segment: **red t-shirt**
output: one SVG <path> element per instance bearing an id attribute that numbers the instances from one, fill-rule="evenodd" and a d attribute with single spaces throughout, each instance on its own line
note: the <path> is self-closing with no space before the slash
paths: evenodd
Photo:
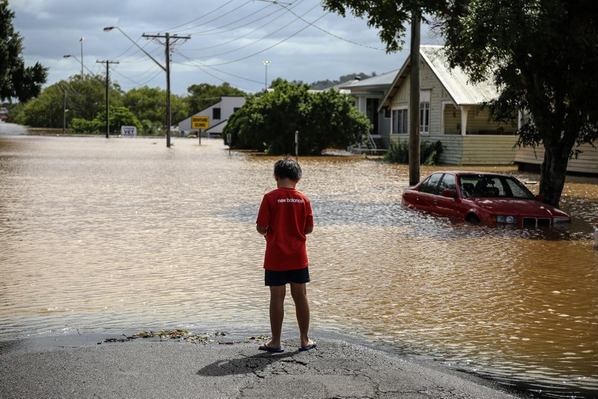
<path id="1" fill-rule="evenodd" d="M 265 194 L 261 203 L 257 218 L 257 225 L 267 228 L 266 241 L 266 249 L 264 263 L 264 269 L 279 271 L 301 269 L 308 266 L 308 260 L 306 246 L 306 228 L 313 225 L 313 215 L 310 201 L 305 195 L 293 188 L 278 188 Z"/>

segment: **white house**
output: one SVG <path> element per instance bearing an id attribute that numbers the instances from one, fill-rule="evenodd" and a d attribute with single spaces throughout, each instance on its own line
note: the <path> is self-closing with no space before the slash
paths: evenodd
<path id="1" fill-rule="evenodd" d="M 441 163 L 461 165 L 466 164 L 512 164 L 517 150 L 514 146 L 517 140 L 517 119 L 507 123 L 493 120 L 485 103 L 497 98 L 498 94 L 496 88 L 491 82 L 471 83 L 466 73 L 458 68 L 449 68 L 447 59 L 442 46 L 421 45 L 420 50 L 420 127 L 421 141 L 435 142 L 440 141 L 443 145 L 444 151 L 441 157 Z M 408 57 L 382 99 L 380 108 L 390 110 L 391 117 L 390 142 L 408 141 L 410 83 L 409 73 L 411 61 Z"/>
<path id="2" fill-rule="evenodd" d="M 358 79 L 346 82 L 338 86 L 341 92 L 345 92 L 355 98 L 355 105 L 362 114 L 366 115 L 372 124 L 372 129 L 370 133 L 370 137 L 374 142 L 378 148 L 388 148 L 390 136 L 390 113 L 388 109 L 380 109 L 380 104 L 386 92 L 392 83 L 397 71 L 390 72 L 386 73 L 361 80 Z"/>
<path id="3" fill-rule="evenodd" d="M 245 104 L 245 97 L 238 97 L 222 96 L 220 101 L 189 117 L 178 123 L 178 128 L 182 135 L 186 135 L 197 130 L 192 129 L 191 122 L 193 116 L 207 116 L 209 119 L 209 128 L 204 130 L 204 134 L 211 136 L 221 136 L 224 128 L 230 116 Z"/>

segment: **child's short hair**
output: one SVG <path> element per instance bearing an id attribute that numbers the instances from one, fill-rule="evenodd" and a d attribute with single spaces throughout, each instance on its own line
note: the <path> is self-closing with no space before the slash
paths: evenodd
<path id="1" fill-rule="evenodd" d="M 289 159 L 281 159 L 276 162 L 274 166 L 274 173 L 276 177 L 283 178 L 288 178 L 296 182 L 300 180 L 302 176 L 302 171 L 300 166 L 295 160 Z"/>

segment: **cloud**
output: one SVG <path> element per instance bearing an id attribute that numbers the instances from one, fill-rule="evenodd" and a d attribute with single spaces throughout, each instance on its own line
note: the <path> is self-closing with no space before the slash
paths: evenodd
<path id="1" fill-rule="evenodd" d="M 189 85 L 203 82 L 217 84 L 227 81 L 232 85 L 252 92 L 263 89 L 264 75 L 263 59 L 270 59 L 269 76 L 308 82 L 335 78 L 351 72 L 382 73 L 399 67 L 404 57 L 400 54 L 386 54 L 376 31 L 368 27 L 365 20 L 351 17 L 344 18 L 323 10 L 319 0 L 294 0 L 288 8 L 258 0 L 172 0 L 168 2 L 153 0 L 140 1 L 126 0 L 75 1 L 71 0 L 13 0 L 9 5 L 16 15 L 14 25 L 24 38 L 26 60 L 32 63 L 38 61 L 50 68 L 48 84 L 80 72 L 80 64 L 75 58 L 63 59 L 63 55 L 70 54 L 80 58 L 81 44 L 78 38 L 83 37 L 84 66 L 95 73 L 103 73 L 101 66 L 95 63 L 96 59 L 113 59 L 122 62 L 115 66 L 113 78 L 126 90 L 144 84 L 164 87 L 165 78 L 159 67 L 136 46 L 118 31 L 104 32 L 102 27 L 117 25 L 159 62 L 164 63 L 164 46 L 156 41 L 148 41 L 140 36 L 144 33 L 166 32 L 191 36 L 191 40 L 181 41 L 173 46 L 172 85 L 174 93 L 184 94 Z M 430 37 L 429 31 L 423 30 L 424 42 L 438 40 Z"/>

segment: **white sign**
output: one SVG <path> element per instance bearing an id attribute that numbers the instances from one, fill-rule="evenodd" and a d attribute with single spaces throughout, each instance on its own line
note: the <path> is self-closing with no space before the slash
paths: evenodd
<path id="1" fill-rule="evenodd" d="M 137 133 L 137 130 L 135 126 L 121 126 L 121 136 L 126 137 L 136 137 Z"/>

